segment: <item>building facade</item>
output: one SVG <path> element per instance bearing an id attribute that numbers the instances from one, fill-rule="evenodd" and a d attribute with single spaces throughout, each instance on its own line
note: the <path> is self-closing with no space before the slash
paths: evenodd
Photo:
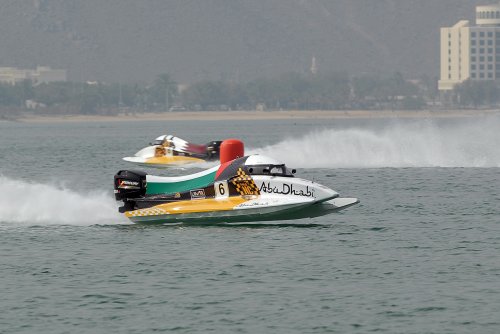
<path id="1" fill-rule="evenodd" d="M 457 85 L 469 79 L 474 80 L 500 80 L 500 4 L 496 4 L 476 7 L 476 25 L 470 25 L 469 20 L 461 20 L 452 27 L 445 27 L 441 28 L 440 66 L 440 79 L 438 85 L 440 91 L 450 91 Z"/>
<path id="2" fill-rule="evenodd" d="M 67 71 L 60 69 L 53 69 L 49 67 L 39 66 L 34 70 L 28 69 L 22 69 L 10 67 L 0 67 L 0 82 L 8 83 L 13 85 L 24 80 L 31 80 L 35 84 L 52 82 L 63 81 L 67 81 Z"/>

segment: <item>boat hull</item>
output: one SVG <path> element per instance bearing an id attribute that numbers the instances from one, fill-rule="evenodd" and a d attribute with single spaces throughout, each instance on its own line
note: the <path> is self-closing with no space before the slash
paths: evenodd
<path id="1" fill-rule="evenodd" d="M 219 207 L 213 206 L 213 203 L 203 203 L 199 202 L 199 204 L 191 202 L 192 206 L 188 208 L 181 203 L 176 203 L 168 208 L 159 206 L 151 208 L 147 213 L 129 212 L 125 214 L 133 223 L 160 224 L 195 223 L 215 223 L 219 222 L 236 223 L 240 222 L 249 223 L 258 223 L 264 221 L 282 221 L 316 217 L 326 215 L 349 207 L 360 202 L 355 198 L 336 198 L 326 201 L 320 203 L 312 201 L 297 201 L 286 203 L 281 203 L 278 199 L 274 203 L 269 199 L 245 200 L 239 198 L 224 204 L 219 204 Z"/>

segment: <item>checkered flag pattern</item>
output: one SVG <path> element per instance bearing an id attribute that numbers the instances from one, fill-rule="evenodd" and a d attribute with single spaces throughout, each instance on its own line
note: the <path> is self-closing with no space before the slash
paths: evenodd
<path id="1" fill-rule="evenodd" d="M 169 213 L 165 210 L 160 208 L 154 207 L 151 208 L 141 209 L 129 212 L 129 215 L 132 217 L 155 216 L 158 215 L 164 215 Z"/>
<path id="2" fill-rule="evenodd" d="M 260 193 L 259 189 L 252 178 L 244 172 L 242 168 L 239 168 L 237 172 L 237 177 L 231 180 L 231 182 L 235 187 L 237 192 L 241 195 L 260 195 Z"/>

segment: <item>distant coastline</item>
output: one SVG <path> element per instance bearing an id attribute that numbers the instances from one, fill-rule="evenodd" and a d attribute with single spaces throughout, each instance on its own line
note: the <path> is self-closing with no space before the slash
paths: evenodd
<path id="1" fill-rule="evenodd" d="M 190 121 L 199 120 L 203 121 L 212 120 L 273 120 L 308 119 L 367 119 L 390 118 L 448 118 L 471 117 L 500 114 L 500 109 L 475 110 L 465 109 L 458 110 L 443 110 L 435 111 L 423 110 L 415 111 L 397 110 L 393 111 L 389 110 L 297 110 L 275 111 L 193 111 L 173 112 L 151 113 L 124 113 L 111 116 L 101 115 L 38 115 L 28 114 L 20 116 L 14 119 L 0 119 L 0 121 L 9 121 L 31 123 L 50 123 L 73 122 L 142 121 Z"/>

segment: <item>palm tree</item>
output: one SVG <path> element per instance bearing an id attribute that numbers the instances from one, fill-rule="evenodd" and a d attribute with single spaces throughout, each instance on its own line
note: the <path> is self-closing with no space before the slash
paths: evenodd
<path id="1" fill-rule="evenodd" d="M 170 104 L 176 96 L 178 91 L 177 83 L 172 79 L 170 75 L 165 73 L 158 75 L 152 88 L 152 96 L 155 102 L 161 105 L 164 104 L 167 112 Z"/>

